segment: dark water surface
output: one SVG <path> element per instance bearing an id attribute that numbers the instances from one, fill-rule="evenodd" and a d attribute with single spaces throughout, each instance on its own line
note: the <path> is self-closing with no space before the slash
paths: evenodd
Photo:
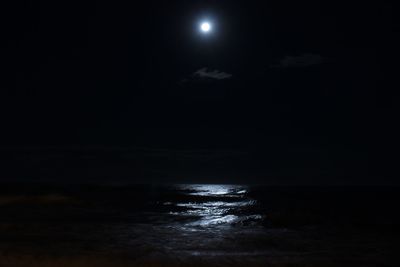
<path id="1" fill-rule="evenodd" d="M 132 260 L 154 259 L 190 262 L 195 258 L 205 260 L 224 265 L 234 262 L 239 264 L 247 262 L 261 264 L 268 262 L 281 262 L 288 263 L 311 262 L 357 266 L 394 266 L 399 262 L 395 256 L 398 247 L 399 227 L 396 205 L 398 197 L 396 189 L 346 188 L 277 188 L 236 185 L 182 185 L 160 186 L 36 186 L 17 187 L 13 185 L 3 185 L 0 201 L 0 252 L 7 254 L 34 254 L 70 257 L 78 255 L 121 255 Z"/>

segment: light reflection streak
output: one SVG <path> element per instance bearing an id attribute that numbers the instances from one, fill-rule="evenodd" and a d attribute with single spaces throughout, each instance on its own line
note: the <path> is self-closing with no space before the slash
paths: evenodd
<path id="1" fill-rule="evenodd" d="M 197 226 L 204 227 L 229 226 L 239 224 L 245 224 L 254 221 L 262 220 L 262 216 L 257 214 L 248 214 L 251 207 L 256 206 L 256 201 L 251 199 L 246 196 L 248 192 L 247 188 L 243 186 L 229 185 L 182 185 L 178 188 L 183 191 L 186 195 L 191 196 L 206 197 L 205 201 L 201 201 L 201 198 L 196 200 L 196 202 L 184 202 L 174 204 L 176 207 L 185 208 L 182 212 L 171 212 L 168 214 L 186 217 L 193 217 L 194 219 L 190 222 L 185 224 L 186 226 L 199 227 Z M 163 205 L 171 205 L 172 203 L 168 202 Z M 215 201 L 210 201 L 210 198 L 215 198 Z M 241 201 L 237 201 L 240 197 Z"/>

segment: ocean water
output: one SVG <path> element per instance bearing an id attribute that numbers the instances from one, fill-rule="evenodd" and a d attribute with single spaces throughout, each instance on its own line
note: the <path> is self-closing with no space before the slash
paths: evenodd
<path id="1" fill-rule="evenodd" d="M 247 238 L 263 235 L 265 229 L 262 224 L 264 217 L 258 211 L 258 201 L 248 196 L 248 187 L 233 185 L 175 185 L 170 186 L 121 189 L 115 188 L 105 191 L 69 193 L 70 198 L 66 198 L 66 203 L 57 203 L 57 197 L 53 196 L 55 203 L 45 203 L 38 205 L 27 202 L 8 205 L 9 211 L 3 206 L 3 212 L 8 212 L 8 218 L 13 217 L 10 223 L 15 224 L 15 231 L 9 234 L 8 239 L 18 247 L 29 246 L 36 249 L 42 246 L 46 249 L 57 249 L 58 245 L 63 252 L 92 250 L 96 251 L 133 251 L 136 255 L 140 250 L 155 251 L 167 255 L 175 254 L 179 255 L 234 254 L 250 254 L 259 253 L 253 248 L 246 246 L 242 247 L 234 241 L 240 236 Z"/>
<path id="2" fill-rule="evenodd" d="M 381 264 L 391 264 L 398 246 L 396 240 L 400 235 L 392 229 L 398 229 L 398 218 L 391 211 L 398 198 L 394 192 L 347 189 L 326 189 L 272 188 L 241 185 L 222 185 L 183 184 L 179 185 L 147 186 L 37 186 L 18 187 L 19 196 L 2 194 L 0 198 L 0 261 L 2 253 L 17 255 L 41 255 L 63 257 L 94 255 L 124 258 L 135 261 L 157 260 L 188 263 L 196 259 L 221 265 L 252 263 L 262 264 L 274 262 L 295 263 L 303 262 L 336 263 L 341 267 L 351 261 L 353 266 L 364 266 L 365 259 Z M 366 202 L 372 196 L 380 196 L 380 201 Z M 13 191 L 8 187 L 7 192 Z"/>
<path id="3" fill-rule="evenodd" d="M 248 189 L 244 186 L 222 185 L 179 185 L 172 188 L 179 197 L 174 200 L 169 200 L 157 203 L 160 207 L 161 212 L 147 214 L 152 229 L 146 229 L 148 235 L 143 235 L 144 239 L 139 241 L 150 245 L 154 245 L 170 253 L 194 255 L 210 255 L 233 254 L 240 255 L 262 253 L 255 248 L 239 244 L 240 238 L 249 239 L 259 237 L 265 233 L 265 229 L 262 225 L 263 215 L 257 212 L 257 201 L 247 195 Z M 136 228 L 136 231 L 144 231 L 143 226 Z"/>

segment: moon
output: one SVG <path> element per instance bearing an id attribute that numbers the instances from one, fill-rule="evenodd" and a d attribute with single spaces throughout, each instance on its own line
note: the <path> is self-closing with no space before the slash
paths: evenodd
<path id="1" fill-rule="evenodd" d="M 200 28 L 202 32 L 207 33 L 211 31 L 212 25 L 208 22 L 203 22 L 202 24 L 201 22 Z"/>

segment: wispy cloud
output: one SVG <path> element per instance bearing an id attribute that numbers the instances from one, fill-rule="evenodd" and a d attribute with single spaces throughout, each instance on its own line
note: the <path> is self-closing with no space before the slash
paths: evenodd
<path id="1" fill-rule="evenodd" d="M 181 83 L 186 84 L 184 83 L 201 82 L 209 82 L 225 80 L 231 79 L 233 76 L 232 74 L 228 73 L 218 70 L 209 70 L 209 69 L 205 67 L 201 69 L 200 69 L 193 73 L 187 78 L 181 80 Z"/>
<path id="2" fill-rule="evenodd" d="M 278 64 L 272 65 L 270 66 L 273 68 L 286 68 L 307 67 L 322 64 L 324 60 L 322 56 L 317 54 L 302 54 L 304 55 L 296 56 L 287 56 L 282 59 L 281 60 Z"/>
<path id="3" fill-rule="evenodd" d="M 217 70 L 208 70 L 208 68 L 203 68 L 199 70 L 192 74 L 192 77 L 202 78 L 209 79 L 214 79 L 219 80 L 230 79 L 233 75 L 228 73 Z"/>

